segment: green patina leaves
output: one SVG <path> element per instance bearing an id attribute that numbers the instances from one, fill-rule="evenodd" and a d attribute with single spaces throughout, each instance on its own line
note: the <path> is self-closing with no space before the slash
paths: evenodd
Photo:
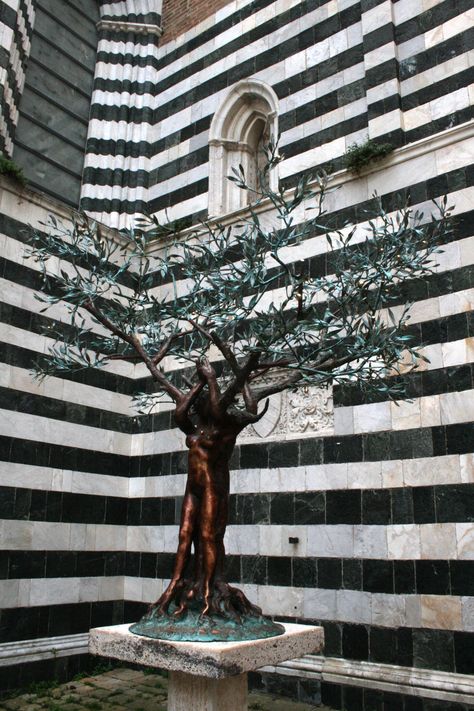
<path id="1" fill-rule="evenodd" d="M 402 379 L 392 377 L 424 359 L 409 330 L 409 285 L 412 280 L 427 277 L 436 266 L 436 254 L 451 232 L 450 211 L 445 200 L 434 207 L 435 214 L 427 217 L 406 205 L 390 213 L 376 195 L 359 225 L 334 226 L 323 205 L 329 189 L 328 176 L 321 174 L 315 177 L 303 176 L 292 191 L 263 187 L 248 210 L 248 216 L 231 225 L 208 221 L 187 232 L 185 239 L 180 236 L 178 223 L 161 226 L 155 218 L 143 219 L 135 229 L 123 231 L 118 241 L 105 236 L 98 224 L 81 215 L 67 227 L 53 219 L 40 230 L 32 230 L 28 256 L 40 263 L 45 309 L 64 302 L 71 323 L 50 322 L 46 334 L 56 342 L 36 368 L 40 377 L 70 370 L 102 367 L 114 360 L 146 363 L 156 385 L 136 398 L 143 410 L 154 405 L 157 389 L 176 399 L 176 388 L 191 388 L 198 378 L 195 366 L 206 356 L 212 356 L 221 384 L 235 380 L 236 395 L 274 369 L 286 373 L 277 390 L 294 387 L 296 383 L 316 384 L 335 383 L 355 385 L 395 398 L 403 393 Z M 326 235 L 328 248 L 325 256 L 311 246 L 317 236 Z M 268 150 L 268 171 L 280 160 L 274 146 Z M 245 174 L 238 168 L 232 177 L 245 189 Z M 275 392 L 275 387 L 259 389 L 262 397 Z M 243 380 L 244 365 L 253 364 Z"/>

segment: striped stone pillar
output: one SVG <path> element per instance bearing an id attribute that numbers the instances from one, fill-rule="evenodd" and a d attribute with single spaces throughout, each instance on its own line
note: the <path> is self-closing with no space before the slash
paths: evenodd
<path id="1" fill-rule="evenodd" d="M 35 13 L 33 0 L 0 0 L 0 151 L 10 157 L 13 149 L 13 141 L 18 118 L 18 107 L 25 80 L 25 70 L 31 47 L 31 37 Z"/>
<path id="2" fill-rule="evenodd" d="M 95 218 L 112 227 L 121 228 L 133 222 L 133 217 L 146 211 L 150 146 L 153 140 L 154 89 L 158 58 L 158 45 L 161 34 L 161 0 L 125 0 L 121 2 L 101 2 L 101 19 L 98 24 L 99 39 L 81 198 L 81 207 Z"/>
<path id="3" fill-rule="evenodd" d="M 395 36 L 395 27 L 393 13 L 393 0 L 361 0 L 363 41 L 366 82 L 366 91 L 368 110 L 368 133 L 370 139 L 376 139 L 383 134 L 385 142 L 389 142 L 396 146 L 403 145 L 403 115 L 401 107 L 401 98 L 399 74 L 399 66 Z"/>

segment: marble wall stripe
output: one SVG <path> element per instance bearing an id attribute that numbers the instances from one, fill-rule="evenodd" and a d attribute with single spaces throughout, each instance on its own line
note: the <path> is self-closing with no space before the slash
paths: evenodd
<path id="1" fill-rule="evenodd" d="M 296 493 L 290 492 L 235 494 L 229 497 L 229 523 L 233 525 L 341 525 L 402 525 L 460 522 L 474 522 L 474 482 L 453 485 L 421 486 L 400 488 L 335 490 L 315 493 L 312 489 Z M 179 523 L 183 489 L 177 497 L 165 496 L 158 498 L 121 498 L 107 494 L 96 495 L 55 491 L 41 491 L 27 487 L 8 487 L 4 485 L 0 487 L 0 518 L 7 520 L 18 520 L 139 526 L 146 525 L 160 526 Z M 296 554 L 301 554 L 301 549 L 295 548 Z"/>
<path id="2" fill-rule="evenodd" d="M 299 524 L 295 525 L 279 524 L 254 525 L 250 524 L 230 524 L 226 536 L 226 550 L 231 555 L 286 557 L 297 557 L 303 560 L 308 557 L 388 560 L 473 560 L 474 523 L 408 523 L 391 525 L 351 524 Z M 89 524 L 1 519 L 0 526 L 4 550 L 26 550 L 39 551 L 52 550 L 137 552 L 144 553 L 174 553 L 178 536 L 178 525 L 148 526 L 144 525 L 131 527 L 111 524 Z M 289 538 L 299 538 L 298 544 L 289 543 Z"/>
<path id="3" fill-rule="evenodd" d="M 340 589 L 382 594 L 427 595 L 454 595 L 460 597 L 474 596 L 474 560 L 414 560 L 394 561 L 367 559 L 232 555 L 227 558 L 226 575 L 230 583 L 265 585 L 336 590 Z M 23 579 L 119 576 L 123 575 L 132 578 L 167 579 L 172 568 L 174 554 L 168 553 L 61 551 L 26 551 L 6 550 L 0 552 L 0 580 L 19 580 Z M 126 586 L 132 587 L 130 579 Z"/>
<path id="4" fill-rule="evenodd" d="M 40 606 L 69 605 L 77 603 L 89 603 L 123 599 L 124 582 L 122 576 L 96 577 L 81 576 L 77 578 L 42 578 L 27 580 L 16 580 L 0 581 L 0 594 L 2 598 L 2 610 L 14 609 L 19 606 L 31 608 Z"/>
<path id="5" fill-rule="evenodd" d="M 118 393 L 117 399 L 113 398 L 114 405 L 109 408 L 120 412 L 125 405 L 127 398 L 131 398 L 136 387 L 137 381 L 109 372 L 105 369 L 101 369 L 73 375 L 64 374 L 57 378 L 62 384 L 68 400 L 74 403 L 76 400 L 80 402 L 86 391 L 81 387 L 94 390 L 90 392 L 91 401 L 95 400 L 95 389 L 103 388 L 103 401 L 104 405 L 110 402 L 110 394 Z M 11 373 L 11 383 L 14 384 L 17 378 L 22 379 L 23 371 L 28 371 L 26 382 L 21 387 L 26 391 L 35 387 L 30 370 L 38 354 L 38 350 L 31 350 L 18 345 L 18 342 L 25 343 L 24 338 L 20 339 L 21 330 L 15 327 L 11 327 L 7 329 L 2 328 L 2 342 L 0 346 L 0 361 L 16 369 Z M 7 372 L 3 380 L 6 384 L 10 379 Z M 61 384 L 57 383 L 59 389 Z M 4 334 L 8 333 L 8 337 Z"/>
<path id="6" fill-rule="evenodd" d="M 444 456 L 411 459 L 323 465 L 319 464 L 297 467 L 281 467 L 277 469 L 249 469 L 231 470 L 231 495 L 254 495 L 284 492 L 317 492 L 347 490 L 380 490 L 406 487 L 436 487 L 474 483 L 474 454 L 456 454 Z M 186 474 L 161 475 L 128 478 L 102 473 L 85 472 L 5 461 L 0 463 L 1 484 L 6 487 L 67 493 L 86 494 L 92 496 L 110 496 L 112 491 L 116 497 L 131 499 L 158 499 L 183 496 Z M 135 504 L 130 503 L 130 512 Z"/>
<path id="7" fill-rule="evenodd" d="M 463 632 L 470 628 L 469 617 L 473 602 L 471 598 L 463 598 L 432 595 L 394 595 L 347 590 L 309 589 L 292 588 L 266 585 L 262 587 L 252 584 L 241 586 L 257 601 L 265 614 L 334 621 L 352 624 L 363 624 L 391 628 L 440 629 Z M 134 600 L 148 603 L 151 585 L 148 579 L 133 578 L 125 582 L 126 596 L 128 600 Z"/>
<path id="8" fill-rule="evenodd" d="M 455 33 L 445 37 L 444 32 L 439 32 L 435 42 L 429 46 L 424 48 L 422 44 L 417 40 L 414 42 L 408 42 L 398 47 L 398 52 L 400 63 L 400 75 L 402 82 L 438 65 L 440 53 L 443 58 L 458 56 L 469 50 L 472 46 L 472 32 L 469 23 Z"/>
<path id="9" fill-rule="evenodd" d="M 0 461 L 0 479 L 2 486 L 24 488 L 26 484 L 29 489 L 45 492 L 65 492 L 87 494 L 93 496 L 110 496 L 112 491 L 116 497 L 127 499 L 130 493 L 129 479 L 115 475 L 102 473 L 84 472 L 55 468 L 51 466 L 42 466 L 33 463 L 27 464 L 4 461 Z M 171 483 L 172 479 L 169 476 L 170 491 L 177 496 L 179 491 Z M 452 465 L 457 472 L 459 468 L 459 462 L 453 461 Z"/>
<path id="10" fill-rule="evenodd" d="M 112 21 L 125 21 L 133 23 L 142 23 L 160 26 L 161 20 L 162 0 L 135 0 L 131 3 L 130 0 L 121 0 L 113 2 L 101 2 L 101 19 Z"/>
<path id="11" fill-rule="evenodd" d="M 101 453 L 112 453 L 121 456 L 130 456 L 132 449 L 131 435 L 117 431 L 104 429 L 84 424 L 39 416 L 0 409 L 0 418 L 1 428 L 4 436 L 14 438 L 24 433 L 24 440 L 47 443 L 52 445 L 67 446 L 77 449 L 88 449 L 93 441 L 95 451 Z M 170 437 L 170 444 L 173 444 L 173 437 Z"/>
<path id="12" fill-rule="evenodd" d="M 115 600 L 97 601 L 82 603 L 61 604 L 7 609 L 0 610 L 0 641 L 5 642 L 59 636 L 87 632 L 91 627 L 104 626 L 122 623 L 124 618 L 125 607 L 123 599 L 119 598 Z M 138 618 L 136 611 L 132 606 L 126 617 L 130 622 Z"/>
<path id="13" fill-rule="evenodd" d="M 297 461 L 300 466 L 357 462 L 389 461 L 471 453 L 474 449 L 474 435 L 470 422 L 451 425 L 408 429 L 401 431 L 388 431 L 354 435 L 331 436 L 268 442 L 264 444 L 243 444 L 237 447 L 231 465 L 246 469 L 268 469 L 294 467 Z M 134 455 L 88 448 L 91 436 L 103 439 L 105 445 L 107 438 L 116 439 L 126 451 L 130 444 L 130 435 L 116 435 L 91 428 L 81 428 L 75 439 L 83 437 L 83 447 L 73 447 L 67 437 L 63 443 L 55 444 L 45 435 L 45 442 L 38 439 L 21 439 L 4 433 L 0 438 L 0 450 L 3 459 L 21 464 L 31 464 L 69 470 L 127 477 L 143 477 L 181 473 L 186 470 L 185 448 L 173 449 L 173 440 L 164 438 L 154 449 L 172 450 L 151 454 L 138 454 L 138 444 Z M 54 422 L 49 423 L 33 416 L 14 419 L 17 424 L 43 425 L 44 433 L 55 430 Z M 54 434 L 53 439 L 60 439 L 65 433 L 76 429 L 71 425 Z M 10 416 L 7 412 L 2 420 L 12 430 L 16 430 L 9 421 Z"/>
<path id="14" fill-rule="evenodd" d="M 332 590 L 316 588 L 289 588 L 268 585 L 263 586 L 253 585 L 241 587 L 250 589 L 265 614 L 322 619 L 353 624 L 364 624 L 382 627 L 404 627 L 422 629 L 444 629 L 452 631 L 471 631 L 469 617 L 474 603 L 474 599 L 470 597 L 427 595 L 394 595 L 346 590 Z M 20 595 L 23 605 L 30 608 L 38 607 L 102 602 L 120 599 L 124 596 L 126 600 L 147 603 L 161 592 L 164 580 L 118 576 L 82 577 L 74 578 L 49 578 L 25 580 L 0 580 L 0 593 L 2 597 L 2 610 L 17 608 L 17 599 Z"/>
<path id="15" fill-rule="evenodd" d="M 409 432 L 418 427 L 426 428 L 447 427 L 472 421 L 472 370 L 470 365 L 467 371 L 467 389 L 460 392 L 424 396 L 416 398 L 413 403 L 403 402 L 398 406 L 387 401 L 358 405 L 345 409 L 340 409 L 337 424 L 336 436 L 352 435 L 358 437 L 377 432 L 384 433 L 391 429 L 393 436 L 402 431 Z M 153 432 L 138 433 L 134 435 L 135 453 L 146 456 L 184 450 L 184 439 L 179 430 L 172 428 L 163 433 Z M 286 438 L 289 447 L 293 439 L 290 432 Z M 25 415 L 14 415 L 20 422 Z M 111 436 L 116 437 L 115 433 Z"/>
<path id="16" fill-rule="evenodd" d="M 55 469 L 109 475 L 112 471 L 114 476 L 123 477 L 129 477 L 133 471 L 140 471 L 140 460 L 131 460 L 129 456 L 103 452 L 82 448 L 71 448 L 68 444 L 62 445 L 56 445 L 50 443 L 5 436 L 1 434 L 0 439 L 0 448 L 2 460 L 22 464 L 43 467 L 51 467 Z M 162 463 L 158 461 L 154 464 L 148 463 L 155 473 L 160 472 Z"/>
<path id="17" fill-rule="evenodd" d="M 4 436 L 15 438 L 21 433 L 25 433 L 25 439 L 55 445 L 67 445 L 77 449 L 86 448 L 92 440 L 95 451 L 126 456 L 150 456 L 182 451 L 186 448 L 181 431 L 175 428 L 155 432 L 151 428 L 153 419 L 144 420 L 143 431 L 129 427 L 129 420 L 111 413 L 102 417 L 100 411 L 34 395 L 28 395 L 26 401 L 20 394 L 21 411 L 11 394 L 0 410 L 0 417 Z M 472 370 L 469 366 L 466 374 L 469 382 L 458 381 L 467 390 L 423 396 L 399 406 L 392 404 L 388 401 L 359 405 L 339 410 L 338 429 L 335 436 L 359 438 L 377 432 L 384 433 L 393 428 L 392 436 L 402 431 L 411 432 L 416 426 L 423 427 L 427 433 L 438 428 L 447 428 L 471 421 L 472 413 Z M 41 410 L 40 404 L 49 410 L 47 418 L 38 414 Z M 298 441 L 288 436 L 288 446 L 294 441 L 296 453 L 298 450 Z M 168 413 L 164 413 L 164 418 L 158 414 L 157 422 L 162 424 L 168 417 Z M 89 418 L 84 422 L 85 412 Z"/>
<path id="18" fill-rule="evenodd" d="M 99 410 L 104 413 L 105 418 L 110 414 L 118 423 L 117 429 L 126 430 L 134 422 L 130 418 L 135 415 L 131 396 L 116 392 L 117 388 L 112 388 L 109 396 L 103 391 L 107 390 L 102 381 L 99 387 L 78 382 L 77 379 L 70 380 L 57 377 L 49 377 L 47 389 L 31 377 L 31 367 L 34 357 L 34 351 L 25 351 L 24 363 L 18 363 L 19 349 L 16 349 L 15 358 L 9 358 L 11 351 L 0 347 L 0 360 L 10 366 L 8 375 L 0 380 L 2 389 L 6 385 L 15 393 L 31 394 L 34 400 L 47 394 L 47 400 L 60 400 L 75 406 L 92 410 L 92 423 L 94 419 L 94 411 Z M 112 382 L 107 384 L 117 386 L 111 377 Z M 3 401 L 7 402 L 8 398 L 4 396 Z M 17 367 L 21 364 L 27 367 Z M 40 407 L 39 414 L 43 414 Z M 36 400 L 39 404 L 41 400 Z M 112 419 L 108 421 L 112 424 Z"/>
<path id="19" fill-rule="evenodd" d="M 451 363 L 450 367 L 429 369 L 396 378 L 407 387 L 406 397 L 393 403 L 380 395 L 371 395 L 349 388 L 338 388 L 335 392 L 336 404 L 334 430 L 336 434 L 351 434 L 382 431 L 392 428 L 396 430 L 411 429 L 416 423 L 421 426 L 449 424 L 471 420 L 471 399 L 474 380 L 472 358 L 474 339 L 470 337 L 456 342 L 450 342 L 447 348 L 424 350 L 426 356 L 443 357 Z M 168 432 L 173 425 L 172 410 L 159 412 L 154 415 L 135 415 L 130 398 L 125 399 L 122 412 L 120 396 L 111 393 L 108 399 L 101 398 L 100 390 L 52 377 L 47 386 L 39 385 L 33 380 L 29 371 L 12 366 L 9 375 L 0 381 L 0 407 L 5 410 L 81 425 L 85 423 L 89 426 L 130 435 L 149 433 Z"/>

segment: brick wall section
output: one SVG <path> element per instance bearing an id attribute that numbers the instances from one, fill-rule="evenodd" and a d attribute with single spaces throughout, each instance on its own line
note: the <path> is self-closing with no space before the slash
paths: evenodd
<path id="1" fill-rule="evenodd" d="M 229 0 L 164 0 L 162 14 L 162 25 L 164 32 L 161 42 L 161 46 L 180 35 L 199 23 L 219 9 L 227 4 Z"/>

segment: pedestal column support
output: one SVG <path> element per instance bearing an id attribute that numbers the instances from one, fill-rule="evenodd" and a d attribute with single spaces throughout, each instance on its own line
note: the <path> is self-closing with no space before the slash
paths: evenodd
<path id="1" fill-rule="evenodd" d="M 168 690 L 168 711 L 221 711 L 248 711 L 247 697 L 248 693 L 248 682 L 246 673 L 221 679 L 212 679 L 180 672 L 170 672 Z"/>

